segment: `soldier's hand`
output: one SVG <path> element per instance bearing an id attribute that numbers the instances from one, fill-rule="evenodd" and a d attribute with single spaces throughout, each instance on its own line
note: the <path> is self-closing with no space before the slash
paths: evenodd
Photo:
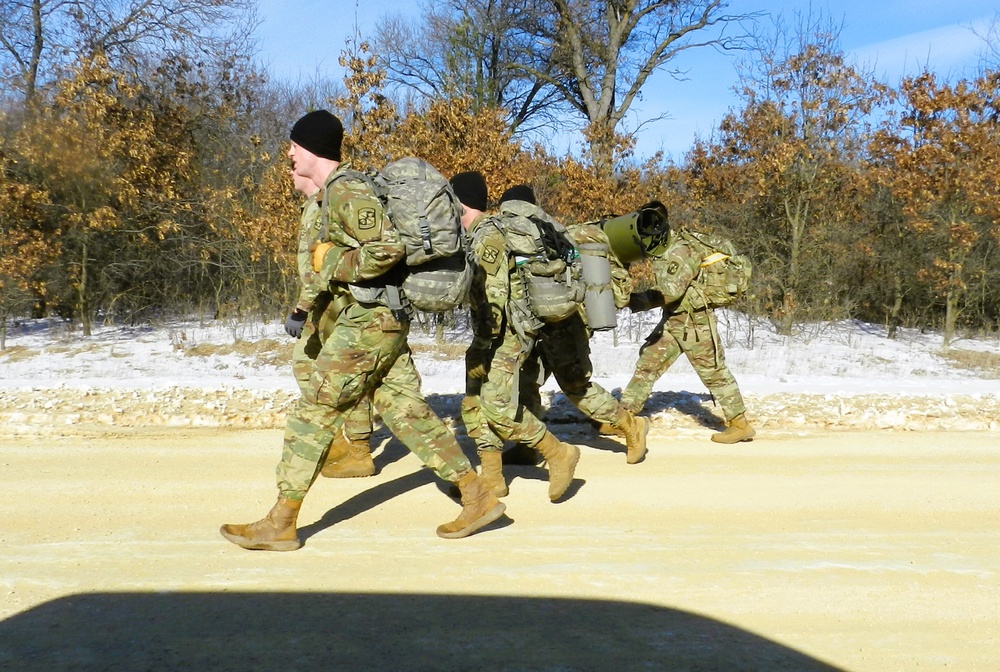
<path id="1" fill-rule="evenodd" d="M 312 255 L 312 267 L 314 271 L 318 273 L 322 270 L 323 262 L 327 253 L 335 246 L 331 243 L 324 242 L 320 243 L 314 243 L 311 249 Z"/>
<path id="2" fill-rule="evenodd" d="M 473 379 L 485 379 L 487 375 L 490 358 L 490 348 L 474 344 L 466 351 L 466 366 L 467 376 Z"/>
<path id="3" fill-rule="evenodd" d="M 298 338 L 301 336 L 304 326 L 308 318 L 308 313 L 302 309 L 296 308 L 288 317 L 284 324 L 285 331 L 291 336 Z"/>

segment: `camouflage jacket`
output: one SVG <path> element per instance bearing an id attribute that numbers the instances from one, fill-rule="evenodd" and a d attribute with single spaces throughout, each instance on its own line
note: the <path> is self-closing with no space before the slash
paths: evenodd
<path id="1" fill-rule="evenodd" d="M 474 338 L 480 341 L 490 341 L 501 333 L 508 300 L 511 292 L 510 271 L 514 266 L 502 233 L 489 215 L 483 214 L 473 221 L 468 228 L 469 248 L 474 264 L 474 274 L 469 296 L 470 309 Z"/>
<path id="2" fill-rule="evenodd" d="M 700 252 L 696 250 L 687 242 L 678 237 L 671 241 L 666 250 L 650 259 L 655 277 L 654 290 L 662 295 L 666 312 L 687 312 L 691 307 L 691 301 L 697 297 L 691 291 L 691 285 L 698 275 L 702 258 Z"/>
<path id="3" fill-rule="evenodd" d="M 405 247 L 388 217 L 379 198 L 363 180 L 343 176 L 349 166 L 342 163 L 327 179 L 323 188 L 324 198 L 321 208 L 322 216 L 321 229 L 325 229 L 325 240 L 335 246 L 325 257 L 319 274 L 324 285 L 331 283 L 343 285 L 362 282 L 383 276 L 405 256 Z"/>
<path id="4" fill-rule="evenodd" d="M 311 309 L 319 294 L 326 289 L 326 285 L 312 267 L 312 247 L 319 240 L 321 232 L 321 216 L 320 205 L 317 199 L 317 194 L 313 194 L 306 199 L 301 210 L 297 257 L 297 264 L 301 286 L 296 306 L 301 309 L 307 311 Z"/>

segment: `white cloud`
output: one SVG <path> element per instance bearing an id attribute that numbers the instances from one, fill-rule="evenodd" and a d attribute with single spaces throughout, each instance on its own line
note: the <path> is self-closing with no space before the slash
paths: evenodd
<path id="1" fill-rule="evenodd" d="M 969 23 L 954 24 L 917 32 L 853 49 L 850 53 L 862 64 L 866 64 L 874 68 L 876 74 L 894 80 L 906 75 L 915 75 L 926 67 L 942 76 L 967 76 L 975 69 L 985 45 L 979 36 L 987 32 L 990 19 L 985 17 Z"/>

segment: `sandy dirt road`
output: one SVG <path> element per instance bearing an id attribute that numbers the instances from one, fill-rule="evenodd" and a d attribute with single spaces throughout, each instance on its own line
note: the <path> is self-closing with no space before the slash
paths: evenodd
<path id="1" fill-rule="evenodd" d="M 459 508 L 427 469 L 383 431 L 376 454 L 376 477 L 316 483 L 298 521 L 305 546 L 293 553 L 248 552 L 226 542 L 218 533 L 220 523 L 254 521 L 270 508 L 281 430 L 134 430 L 0 439 L 0 669 L 5 670 L 694 670 L 1000 670 L 1000 444 L 997 432 L 816 432 L 763 436 L 752 443 L 729 447 L 654 431 L 650 456 L 640 465 L 626 466 L 621 446 L 609 438 L 588 438 L 569 498 L 557 504 L 548 503 L 543 469 L 509 466 L 508 517 L 469 539 L 446 542 L 433 535 L 435 526 L 456 516 Z"/>

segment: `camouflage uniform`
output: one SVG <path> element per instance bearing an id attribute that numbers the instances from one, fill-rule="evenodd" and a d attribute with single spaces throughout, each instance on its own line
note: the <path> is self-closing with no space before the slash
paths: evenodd
<path id="1" fill-rule="evenodd" d="M 302 393 L 308 387 L 314 364 L 324 343 L 330 335 L 335 319 L 352 298 L 345 287 L 339 287 L 335 298 L 328 282 L 324 283 L 318 272 L 314 271 L 312 264 L 312 248 L 321 237 L 322 221 L 321 205 L 317 199 L 318 192 L 305 200 L 301 213 L 297 255 L 297 264 L 301 285 L 296 307 L 310 313 L 301 334 L 293 346 L 292 361 L 293 373 Z M 366 444 L 372 435 L 371 398 L 365 397 L 349 414 L 345 420 L 344 433 L 348 440 Z"/>
<path id="2" fill-rule="evenodd" d="M 613 424 L 619 416 L 621 406 L 607 390 L 590 380 L 593 374 L 589 346 L 590 332 L 587 328 L 582 311 L 558 323 L 545 325 L 540 332 L 534 349 L 522 365 L 519 390 L 521 403 L 539 417 L 545 412 L 541 400 L 540 388 L 549 373 L 554 375 L 560 388 L 571 402 L 587 416 L 599 423 Z M 617 308 L 628 306 L 630 281 L 627 271 L 609 249 L 609 260 L 612 266 L 612 286 Z M 584 223 L 567 226 L 568 232 L 577 245 L 592 243 L 609 244 L 599 225 Z"/>
<path id="3" fill-rule="evenodd" d="M 475 258 L 480 260 L 481 281 L 473 284 L 473 319 L 476 342 L 485 343 L 492 337 L 491 364 L 487 379 L 482 384 L 480 405 L 488 424 L 501 439 L 517 441 L 532 446 L 545 431 L 545 425 L 537 418 L 542 409 L 538 387 L 541 380 L 540 363 L 553 374 L 568 399 L 587 416 L 601 423 L 617 424 L 623 410 L 617 400 L 604 388 L 591 381 L 592 371 L 589 344 L 589 333 L 580 311 L 559 322 L 545 324 L 534 334 L 519 334 L 512 323 L 511 305 L 523 299 L 524 286 L 518 282 L 511 282 L 512 260 L 500 229 L 488 220 L 481 227 L 478 220 L 469 228 L 473 233 L 472 249 Z M 476 442 L 480 449 L 499 450 L 503 443 L 484 437 Z"/>
<path id="4" fill-rule="evenodd" d="M 409 321 L 399 321 L 380 300 L 366 302 L 354 301 L 337 316 L 318 354 L 303 393 L 290 414 L 286 427 L 282 457 L 276 471 L 280 498 L 301 501 L 312 484 L 327 449 L 350 413 L 370 395 L 387 428 L 442 479 L 456 482 L 473 470 L 451 432 L 429 407 L 420 391 L 420 378 L 412 360 L 407 342 Z M 403 257 L 406 250 L 385 214 L 381 203 L 366 184 L 358 180 L 338 179 L 347 167 L 342 165 L 327 179 L 324 207 L 329 217 L 329 226 L 321 223 L 325 239 L 335 246 L 326 254 L 319 274 L 320 282 L 329 284 L 334 294 L 353 285 L 372 290 L 384 285 L 386 275 Z"/>
<path id="5" fill-rule="evenodd" d="M 532 413 L 523 409 L 518 402 L 518 378 L 521 367 L 531 350 L 532 342 L 520 336 L 510 320 L 509 302 L 523 297 L 524 288 L 518 283 L 509 282 L 513 262 L 501 231 L 489 216 L 480 216 L 469 226 L 473 258 L 478 260 L 470 293 L 470 305 L 473 327 L 473 342 L 467 353 L 467 370 L 474 369 L 478 363 L 487 366 L 486 377 L 467 377 L 467 394 L 462 411 L 469 436 L 475 440 L 478 450 L 496 452 L 502 449 L 504 440 L 513 440 L 532 446 L 537 445 L 546 432 L 545 425 Z"/>
<path id="6" fill-rule="evenodd" d="M 696 372 L 720 406 L 727 422 L 745 413 L 744 401 L 734 377 L 726 365 L 723 348 L 718 335 L 716 318 L 713 310 L 707 309 L 691 286 L 699 271 L 702 257 L 691 245 L 678 237 L 660 254 L 649 258 L 655 280 L 652 289 L 663 297 L 662 319 L 641 348 L 634 375 L 621 395 L 622 403 L 631 411 L 638 412 L 646 402 L 656 381 L 662 376 L 681 353 L 685 354 Z"/>

